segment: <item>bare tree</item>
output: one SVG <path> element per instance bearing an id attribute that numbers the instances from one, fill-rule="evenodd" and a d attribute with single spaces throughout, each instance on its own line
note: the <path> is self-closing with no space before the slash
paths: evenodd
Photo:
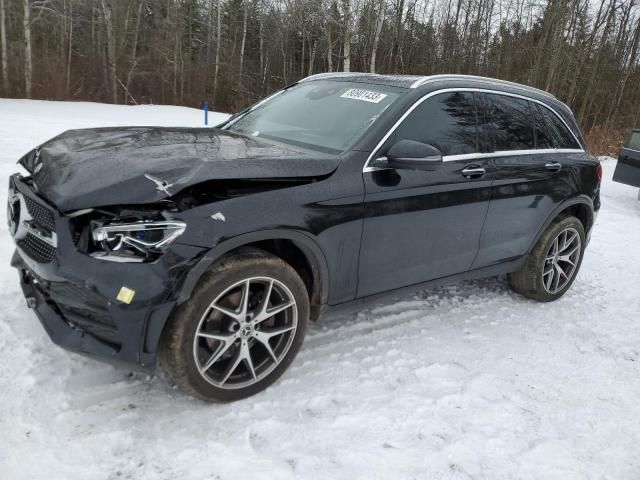
<path id="1" fill-rule="evenodd" d="M 402 26 L 403 22 L 404 0 L 398 0 L 396 12 L 396 18 L 395 35 L 393 47 L 393 63 L 394 69 L 396 72 L 401 61 L 401 48 Z M 460 5 L 460 2 L 457 4 Z"/>
<path id="2" fill-rule="evenodd" d="M 65 89 L 68 95 L 69 93 L 71 78 L 72 49 L 73 47 L 73 1 L 71 1 L 69 5 L 69 21 L 68 46 L 67 61 L 66 76 L 65 74 L 66 82 L 66 87 Z"/>
<path id="3" fill-rule="evenodd" d="M 351 22 L 351 0 L 342 0 L 343 10 L 343 72 L 350 72 L 351 58 L 351 37 L 352 33 Z"/>
<path id="4" fill-rule="evenodd" d="M 378 47 L 381 33 L 384 22 L 384 18 L 385 0 L 378 0 L 377 5 L 377 11 L 375 28 L 374 37 L 371 49 L 370 64 L 370 72 L 375 74 L 376 70 L 376 60 Z"/>
<path id="5" fill-rule="evenodd" d="M 23 28 L 24 50 L 24 93 L 26 98 L 32 98 L 32 55 L 31 32 L 31 8 L 29 0 L 23 0 Z"/>
<path id="6" fill-rule="evenodd" d="M 216 15 L 216 42 L 215 61 L 214 76 L 213 97 L 214 105 L 216 101 L 216 95 L 218 87 L 218 79 L 220 63 L 221 41 L 221 18 L 222 0 L 217 0 Z"/>
<path id="7" fill-rule="evenodd" d="M 239 58 L 239 78 L 238 80 L 241 87 L 242 84 L 243 67 L 245 47 L 247 34 L 248 6 L 248 0 L 243 0 L 243 26 L 241 44 Z"/>
<path id="8" fill-rule="evenodd" d="M 116 41 L 113 30 L 113 20 L 111 0 L 100 0 L 101 3 L 103 19 L 106 33 L 107 69 L 108 74 L 107 85 L 109 85 L 112 101 L 114 104 L 118 103 L 116 57 Z"/>
<path id="9" fill-rule="evenodd" d="M 5 0 L 0 0 L 0 32 L 1 54 L 2 82 L 4 95 L 9 93 L 8 61 L 7 50 L 6 20 L 6 15 Z"/>
<path id="10" fill-rule="evenodd" d="M 124 88 L 124 103 L 127 103 L 127 96 L 135 103 L 135 98 L 130 93 L 130 87 L 133 75 L 138 64 L 138 46 L 141 26 L 142 14 L 142 10 L 146 0 L 139 0 L 133 39 L 131 47 L 131 55 L 130 66 L 128 71 Z"/>
<path id="11" fill-rule="evenodd" d="M 332 0 L 329 5 L 329 12 L 327 16 L 326 24 L 327 48 L 327 72 L 333 72 L 333 46 L 332 29 L 333 25 L 332 16 L 333 11 L 336 9 L 336 4 L 335 0 Z"/>

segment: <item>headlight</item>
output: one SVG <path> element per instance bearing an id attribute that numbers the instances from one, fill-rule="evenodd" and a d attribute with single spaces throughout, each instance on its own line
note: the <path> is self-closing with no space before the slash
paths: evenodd
<path id="1" fill-rule="evenodd" d="M 140 222 L 103 224 L 92 221 L 92 237 L 96 245 L 101 247 L 102 252 L 95 255 L 108 260 L 131 261 L 142 261 L 162 252 L 185 231 L 186 223 L 178 221 L 138 221 Z"/>

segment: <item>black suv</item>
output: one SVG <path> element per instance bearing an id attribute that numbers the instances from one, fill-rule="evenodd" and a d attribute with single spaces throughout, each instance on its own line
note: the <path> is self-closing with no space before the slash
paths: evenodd
<path id="1" fill-rule="evenodd" d="M 600 165 L 587 151 L 570 109 L 548 93 L 517 84 L 484 78 L 453 75 L 417 77 L 349 73 L 314 75 L 278 92 L 213 129 L 136 127 L 77 130 L 64 133 L 26 154 L 19 162 L 31 175 L 10 177 L 8 219 L 18 248 L 11 262 L 19 271 L 24 294 L 54 342 L 72 351 L 151 368 L 157 361 L 181 388 L 205 400 L 235 400 L 263 390 L 288 368 L 302 344 L 309 323 L 330 308 L 359 306 L 379 297 L 463 279 L 508 274 L 513 290 L 538 301 L 556 300 L 569 289 L 579 269 L 599 205 Z"/>

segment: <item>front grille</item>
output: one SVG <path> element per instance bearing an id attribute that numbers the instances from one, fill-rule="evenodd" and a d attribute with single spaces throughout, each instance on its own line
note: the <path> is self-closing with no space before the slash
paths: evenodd
<path id="1" fill-rule="evenodd" d="M 25 200 L 28 212 L 36 223 L 45 229 L 49 233 L 55 232 L 56 227 L 55 224 L 55 218 L 51 209 L 35 201 L 26 195 Z"/>
<path id="2" fill-rule="evenodd" d="M 26 254 L 37 262 L 42 263 L 49 263 L 55 258 L 56 249 L 48 243 L 42 240 L 38 237 L 28 232 L 25 237 L 17 241 L 17 244 Z"/>
<path id="3" fill-rule="evenodd" d="M 27 182 L 23 182 L 18 178 L 12 178 L 9 189 L 8 216 L 10 230 L 19 248 L 28 256 L 39 263 L 50 263 L 55 258 L 57 241 L 56 226 L 56 217 L 53 209 L 33 195 L 31 187 Z M 24 190 L 28 189 L 29 193 Z"/>

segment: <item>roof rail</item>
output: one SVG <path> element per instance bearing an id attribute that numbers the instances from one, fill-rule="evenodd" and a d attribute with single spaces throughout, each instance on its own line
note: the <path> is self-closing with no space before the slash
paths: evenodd
<path id="1" fill-rule="evenodd" d="M 344 77 L 359 76 L 364 74 L 358 72 L 327 72 L 323 73 L 320 73 L 305 77 L 298 82 L 303 82 L 311 80 L 315 80 L 325 78 L 340 77 Z"/>
<path id="2" fill-rule="evenodd" d="M 423 77 L 412 84 L 410 88 L 415 88 L 431 82 L 447 79 L 466 79 L 479 80 L 498 85 L 508 86 L 512 88 L 528 91 L 533 91 L 539 94 L 547 96 L 555 99 L 555 96 L 543 90 L 525 85 L 509 81 L 487 77 L 470 75 L 452 74 L 439 74 L 437 75 L 432 75 Z"/>

